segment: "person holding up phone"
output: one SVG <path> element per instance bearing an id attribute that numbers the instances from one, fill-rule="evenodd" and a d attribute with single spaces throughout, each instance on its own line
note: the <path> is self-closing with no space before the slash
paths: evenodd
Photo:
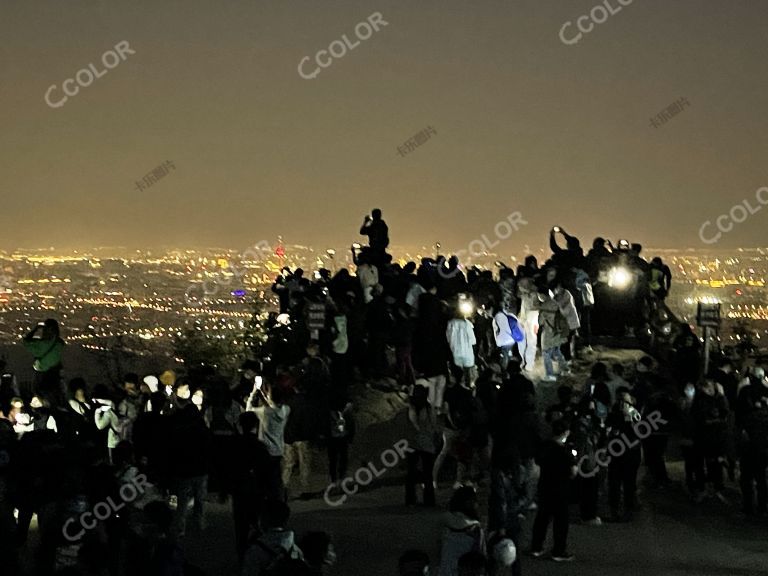
<path id="1" fill-rule="evenodd" d="M 374 263 L 377 264 L 383 260 L 385 252 L 389 245 L 388 227 L 386 223 L 382 218 L 382 213 L 380 209 L 373 209 L 370 216 L 366 215 L 360 230 L 360 234 L 368 237 L 369 241 L 370 250 L 374 257 Z"/>
<path id="2" fill-rule="evenodd" d="M 280 387 L 272 387 L 265 389 L 262 377 L 257 375 L 254 380 L 253 392 L 246 409 L 255 412 L 259 419 L 258 439 L 266 446 L 270 456 L 269 467 L 267 474 L 267 496 L 285 501 L 285 492 L 282 480 L 282 461 L 285 451 L 284 432 L 291 411 L 289 406 L 285 404 L 285 393 Z"/>

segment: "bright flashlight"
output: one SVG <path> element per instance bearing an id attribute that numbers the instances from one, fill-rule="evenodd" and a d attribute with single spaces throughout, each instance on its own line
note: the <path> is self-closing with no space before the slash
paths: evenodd
<path id="1" fill-rule="evenodd" d="M 467 317 L 471 316 L 474 312 L 474 306 L 471 300 L 466 298 L 462 298 L 464 299 L 460 299 L 458 304 L 460 313 L 464 316 Z"/>
<path id="2" fill-rule="evenodd" d="M 625 267 L 621 266 L 610 268 L 609 275 L 609 281 L 608 283 L 610 287 L 622 290 L 626 289 L 631 282 L 632 276 L 629 270 Z"/>

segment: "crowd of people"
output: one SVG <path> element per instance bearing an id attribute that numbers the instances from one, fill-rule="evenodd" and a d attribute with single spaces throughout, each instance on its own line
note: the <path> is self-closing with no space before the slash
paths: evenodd
<path id="1" fill-rule="evenodd" d="M 62 340 L 56 320 L 41 322 L 22 341 L 35 358 L 36 382 L 21 390 L 13 378 L 0 380 L 0 550 L 12 568 L 36 514 L 40 542 L 35 555 L 39 574 L 201 574 L 185 560 L 180 544 L 189 532 L 206 531 L 206 500 L 210 491 L 230 501 L 236 539 L 232 547 L 243 576 L 333 574 L 334 545 L 330 534 L 317 530 L 298 537 L 290 528 L 290 499 L 316 497 L 310 488 L 318 446 L 327 453 L 327 495 L 345 493 L 351 442 L 356 438 L 354 395 L 363 384 L 395 382 L 394 391 L 408 399 L 401 430 L 407 441 L 404 505 L 447 506 L 439 559 L 432 563 L 424 550 L 407 550 L 397 567 L 403 576 L 424 575 L 434 566 L 440 576 L 522 574 L 524 551 L 534 558 L 544 556 L 548 527 L 552 524 L 551 558 L 559 563 L 574 559 L 567 545 L 571 505 L 577 505 L 582 524 L 601 525 L 601 494 L 606 495 L 609 521 L 631 522 L 637 506 L 638 473 L 644 460 L 649 488 L 663 490 L 669 483 L 665 457 L 672 438 L 681 447 L 690 497 L 700 503 L 710 497 L 725 500 L 724 477 L 739 478 L 745 514 L 766 514 L 766 456 L 768 452 L 768 382 L 761 367 L 746 368 L 724 358 L 711 373 L 701 374 L 700 340 L 685 325 L 674 329 L 672 371 L 647 355 L 629 365 L 594 362 L 592 347 L 597 336 L 630 337 L 646 333 L 671 287 L 671 270 L 659 259 L 643 260 L 640 246 L 597 238 L 585 256 L 578 239 L 555 226 L 550 233 L 552 257 L 540 267 L 533 255 L 515 270 L 463 269 L 457 258 L 434 257 L 398 265 L 387 252 L 390 234 L 380 210 L 374 210 L 360 229 L 369 246 L 352 249 L 357 272 L 321 270 L 310 280 L 301 269 L 282 271 L 273 286 L 280 308 L 267 320 L 268 337 L 258 356 L 245 362 L 234 380 L 209 372 L 178 375 L 170 370 L 147 375 L 126 374 L 119 390 L 73 378 L 64 385 L 61 370 Z M 454 491 L 446 503 L 437 502 L 442 481 Z M 592 365 L 585 381 L 573 378 L 574 368 Z M 553 404 L 544 392 L 554 385 L 558 396 Z M 524 534 L 525 517 L 534 516 L 530 535 Z M 487 487 L 487 511 L 479 508 Z"/>

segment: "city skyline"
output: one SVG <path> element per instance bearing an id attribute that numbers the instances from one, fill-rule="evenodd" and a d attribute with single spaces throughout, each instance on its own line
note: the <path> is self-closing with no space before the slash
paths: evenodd
<path id="1" fill-rule="evenodd" d="M 766 213 L 754 198 L 768 182 L 762 160 L 768 126 L 762 99 L 767 83 L 761 56 L 767 45 L 765 4 L 732 3 L 726 11 L 711 2 L 612 1 L 477 3 L 448 0 L 410 5 L 364 1 L 353 6 L 295 1 L 280 4 L 236 3 L 221 10 L 198 0 L 130 3 L 104 10 L 90 2 L 76 0 L 39 9 L 35 4 L 10 2 L 0 26 L 7 47 L 0 56 L 7 84 L 0 109 L 4 208 L 0 215 L 0 246 L 86 247 L 111 244 L 152 247 L 164 245 L 247 246 L 258 230 L 258 239 L 278 237 L 316 246 L 341 246 L 354 238 L 363 216 L 376 206 L 383 210 L 395 244 L 458 246 L 493 231 L 499 215 L 519 211 L 527 223 L 510 241 L 538 246 L 552 224 L 560 224 L 588 244 L 593 236 L 625 237 L 648 246 L 697 247 L 716 235 L 715 221 L 746 200 L 752 203 L 747 217 L 715 240 L 724 247 L 761 244 Z M 322 69 L 315 64 L 322 50 L 338 54 Z"/>

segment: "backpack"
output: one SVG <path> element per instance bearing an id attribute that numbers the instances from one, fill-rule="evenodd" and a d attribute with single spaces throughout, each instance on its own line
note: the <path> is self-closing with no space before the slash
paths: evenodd
<path id="1" fill-rule="evenodd" d="M 507 317 L 513 340 L 518 343 L 524 341 L 525 337 L 524 333 L 520 327 L 519 321 L 515 316 L 507 314 Z"/>

